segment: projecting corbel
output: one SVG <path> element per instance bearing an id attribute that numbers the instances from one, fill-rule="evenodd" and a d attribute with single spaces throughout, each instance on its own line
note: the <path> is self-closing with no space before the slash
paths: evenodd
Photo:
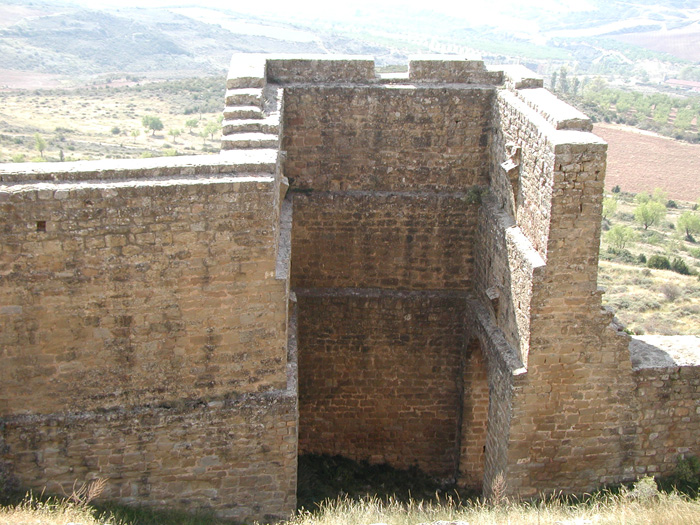
<path id="1" fill-rule="evenodd" d="M 513 193 L 513 199 L 516 205 L 518 204 L 518 198 L 519 192 L 518 190 L 520 174 L 520 167 L 521 147 L 513 143 L 508 142 L 505 146 L 506 152 L 508 159 L 500 165 L 510 182 Z"/>
<path id="2" fill-rule="evenodd" d="M 489 300 L 493 310 L 494 316 L 498 318 L 499 308 L 500 290 L 496 286 L 488 287 L 485 292 Z"/>

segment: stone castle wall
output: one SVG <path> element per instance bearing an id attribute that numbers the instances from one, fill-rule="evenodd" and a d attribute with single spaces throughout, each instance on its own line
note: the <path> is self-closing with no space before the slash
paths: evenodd
<path id="1" fill-rule="evenodd" d="M 464 363 L 466 294 L 473 288 L 473 265 L 479 190 L 487 185 L 490 110 L 496 89 L 482 85 L 468 89 L 457 87 L 408 86 L 365 79 L 364 84 L 319 86 L 301 82 L 294 74 L 285 88 L 282 147 L 286 151 L 285 174 L 289 179 L 294 202 L 292 286 L 299 298 L 299 347 L 300 451 L 343 455 L 360 460 L 387 462 L 402 468 L 416 466 L 439 477 L 454 478 L 458 469 Z"/>
<path id="2" fill-rule="evenodd" d="M 76 479 L 109 477 L 107 496 L 124 502 L 212 509 L 238 521 L 282 517 L 294 511 L 297 452 L 329 453 L 406 468 L 416 466 L 435 476 L 489 492 L 496 477 L 504 475 L 509 493 L 528 497 L 556 490 L 579 492 L 646 474 L 669 474 L 680 456 L 699 453 L 698 363 L 663 360 L 639 367 L 628 337 L 602 307 L 596 280 L 606 145 L 591 133 L 590 120 L 543 89 L 541 81 L 522 68 L 490 69 L 478 61 L 425 57 L 412 59 L 408 74 L 376 75 L 373 61 L 363 57 L 234 57 L 228 81 L 221 156 L 53 165 L 18 165 L 0 168 L 0 207 L 3 223 L 0 251 L 0 465 L 29 487 L 68 490 Z"/>
<path id="3" fill-rule="evenodd" d="M 76 479 L 109 478 L 105 496 L 123 501 L 209 507 L 214 502 L 224 516 L 246 519 L 264 514 L 284 516 L 294 504 L 296 463 L 296 391 L 287 387 L 287 280 L 277 278 L 280 186 L 273 162 L 255 162 L 201 158 L 122 162 L 117 171 L 101 171 L 102 163 L 44 165 L 33 174 L 4 173 L 0 200 L 3 228 L 0 299 L 2 362 L 0 374 L 1 449 L 22 485 L 57 492 L 70 489 Z"/>

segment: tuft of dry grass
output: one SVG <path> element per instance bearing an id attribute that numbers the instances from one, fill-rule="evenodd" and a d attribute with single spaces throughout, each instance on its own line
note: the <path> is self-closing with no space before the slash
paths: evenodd
<path id="1" fill-rule="evenodd" d="M 325 503 L 314 513 L 306 511 L 286 523 L 290 525 L 366 525 L 370 524 L 409 525 L 462 522 L 471 525 L 519 525 L 542 524 L 575 525 L 593 524 L 602 525 L 610 524 L 645 525 L 697 525 L 700 514 L 700 501 L 686 498 L 676 494 L 656 494 L 642 498 L 629 492 L 618 495 L 607 494 L 592 499 L 588 502 L 570 506 L 557 497 L 540 503 L 505 503 L 498 505 L 482 502 L 468 502 L 463 504 L 452 499 L 440 504 L 416 502 L 402 503 L 395 500 L 386 501 L 374 498 L 367 498 L 360 501 L 341 499 Z"/>
<path id="2" fill-rule="evenodd" d="M 0 525 L 38 524 L 45 525 L 127 525 L 107 514 L 99 513 L 94 509 L 83 503 L 75 503 L 66 499 L 54 498 L 43 500 L 35 498 L 30 492 L 22 502 L 16 505 L 5 507 L 0 507 Z"/>

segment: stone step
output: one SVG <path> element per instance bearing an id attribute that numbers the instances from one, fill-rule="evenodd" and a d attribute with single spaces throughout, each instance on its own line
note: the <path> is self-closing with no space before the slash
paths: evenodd
<path id="1" fill-rule="evenodd" d="M 263 100 L 262 89 L 256 88 L 242 88 L 240 89 L 230 89 L 226 91 L 225 101 L 226 106 L 254 106 L 262 108 L 264 102 Z"/>
<path id="2" fill-rule="evenodd" d="M 227 89 L 252 88 L 263 88 L 265 84 L 265 79 L 261 76 L 253 76 L 249 76 L 229 77 L 227 80 Z"/>
<path id="3" fill-rule="evenodd" d="M 273 134 L 278 135 L 280 130 L 279 122 L 279 118 L 268 118 L 262 119 L 246 119 L 224 120 L 222 123 L 222 131 L 223 135 L 229 135 L 237 133 L 258 132 L 258 133 Z"/>
<path id="4" fill-rule="evenodd" d="M 237 134 L 226 135 L 222 136 L 221 145 L 222 150 L 247 149 L 256 149 L 279 148 L 279 136 L 274 134 L 258 133 L 235 133 Z"/>
<path id="5" fill-rule="evenodd" d="M 274 174 L 276 169 L 277 160 L 279 152 L 277 148 L 273 149 L 245 149 L 223 150 L 220 153 L 223 159 L 229 162 L 235 163 L 239 172 L 262 173 L 267 173 Z"/>
<path id="6" fill-rule="evenodd" d="M 224 110 L 224 119 L 227 120 L 250 119 L 264 119 L 264 113 L 260 107 L 252 106 L 227 106 Z"/>

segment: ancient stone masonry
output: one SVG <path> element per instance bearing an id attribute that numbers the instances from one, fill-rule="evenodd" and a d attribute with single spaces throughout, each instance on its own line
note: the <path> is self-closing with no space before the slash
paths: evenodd
<path id="1" fill-rule="evenodd" d="M 24 485 L 61 493 L 77 480 L 108 476 L 107 496 L 124 502 L 213 509 L 221 516 L 242 520 L 282 518 L 294 511 L 297 453 L 327 453 L 421 469 L 437 477 L 489 491 L 496 475 L 504 474 L 509 492 L 527 497 L 554 490 L 579 492 L 646 474 L 669 474 L 680 456 L 700 453 L 700 367 L 693 351 L 680 357 L 661 343 L 632 341 L 603 309 L 596 281 L 606 144 L 592 134 L 590 120 L 543 89 L 542 81 L 523 68 L 486 68 L 482 62 L 451 57 L 415 57 L 407 74 L 379 75 L 366 57 L 235 55 L 227 83 L 221 155 L 209 157 L 1 166 L 2 243 L 0 247 L 0 464 Z"/>

